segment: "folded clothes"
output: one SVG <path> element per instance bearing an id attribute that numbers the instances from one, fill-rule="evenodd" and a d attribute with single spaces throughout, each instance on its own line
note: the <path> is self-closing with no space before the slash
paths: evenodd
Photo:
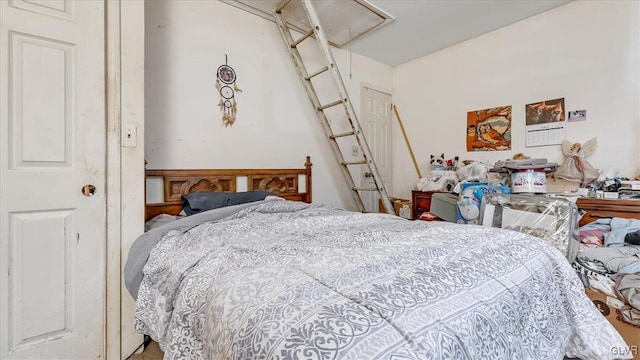
<path id="1" fill-rule="evenodd" d="M 614 280 L 610 277 L 597 274 L 592 274 L 588 276 L 588 283 L 591 288 L 595 289 L 608 296 L 617 297 L 615 290 L 615 284 Z"/>
<path id="2" fill-rule="evenodd" d="M 578 240 L 582 243 L 591 245 L 604 246 L 604 235 L 609 232 L 608 230 L 598 229 L 588 229 L 586 230 L 580 230 L 579 233 Z"/>
<path id="3" fill-rule="evenodd" d="M 576 261 L 582 264 L 600 265 L 597 267 L 604 267 L 606 271 L 593 271 L 600 274 L 622 273 L 633 273 L 640 272 L 640 246 L 634 245 L 614 247 L 606 247 L 590 248 L 579 252 Z"/>
<path id="4" fill-rule="evenodd" d="M 579 229 L 578 241 L 585 244 L 595 245 L 600 246 L 604 246 L 604 236 L 611 231 L 610 223 L 612 219 L 599 219 L 595 221 L 582 226 Z"/>
<path id="5" fill-rule="evenodd" d="M 623 246 L 626 240 L 635 245 L 640 245 L 640 220 L 614 217 L 612 218 L 601 218 L 593 222 L 587 224 L 579 228 L 579 241 L 585 243 L 598 245 L 602 236 L 604 246 L 610 247 Z M 629 240 L 626 239 L 627 235 L 630 235 Z"/>
<path id="6" fill-rule="evenodd" d="M 605 246 L 623 246 L 625 241 L 625 236 L 629 233 L 635 232 L 640 230 L 640 220 L 634 219 L 628 219 L 613 217 L 615 218 L 610 219 L 611 233 L 605 234 L 604 241 Z"/>
<path id="7" fill-rule="evenodd" d="M 624 301 L 626 304 L 621 311 L 624 320 L 636 326 L 640 326 L 640 273 L 633 274 L 615 275 L 613 278 L 615 282 L 615 289 L 619 299 Z"/>

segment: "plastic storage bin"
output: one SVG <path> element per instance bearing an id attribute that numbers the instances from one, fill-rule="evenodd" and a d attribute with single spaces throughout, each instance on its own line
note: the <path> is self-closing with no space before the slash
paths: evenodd
<path id="1" fill-rule="evenodd" d="M 540 195 L 528 195 L 500 194 L 484 194 L 481 205 L 480 216 L 480 223 L 483 225 L 510 229 L 538 237 L 546 241 L 563 252 L 569 261 L 573 262 L 577 254 L 578 244 L 573 235 L 577 229 L 577 208 L 575 204 L 565 199 L 549 197 Z"/>

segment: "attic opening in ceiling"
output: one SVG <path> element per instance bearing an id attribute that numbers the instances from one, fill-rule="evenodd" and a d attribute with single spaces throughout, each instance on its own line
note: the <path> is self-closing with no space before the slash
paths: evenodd
<path id="1" fill-rule="evenodd" d="M 394 17 L 366 0 L 355 0 L 349 1 L 339 0 L 314 1 L 314 5 L 329 41 L 334 46 L 341 47 L 354 40 L 376 29 L 393 21 Z M 223 0 L 224 2 L 267 19 L 273 21 L 273 14 L 276 9 L 284 5 L 281 0 Z M 301 0 L 289 0 L 282 9 L 282 13 L 287 20 L 289 27 L 302 33 L 307 33 L 311 29 Z"/>

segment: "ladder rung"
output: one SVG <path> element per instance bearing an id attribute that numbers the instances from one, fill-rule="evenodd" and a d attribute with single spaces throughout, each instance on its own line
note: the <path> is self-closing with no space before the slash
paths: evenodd
<path id="1" fill-rule="evenodd" d="M 342 137 L 350 136 L 355 135 L 355 132 L 353 131 L 350 132 L 340 133 L 339 134 L 331 135 L 330 136 L 331 139 L 334 139 Z"/>
<path id="2" fill-rule="evenodd" d="M 325 105 L 323 105 L 317 108 L 317 109 L 321 111 L 327 108 L 338 105 L 344 102 L 344 100 L 340 99 L 342 100 L 338 100 Z"/>
<path id="3" fill-rule="evenodd" d="M 341 162 L 342 165 L 362 165 L 367 164 L 367 161 L 363 160 L 359 161 L 345 162 Z"/>
<path id="4" fill-rule="evenodd" d="M 290 45 L 292 49 L 293 48 L 294 48 L 303 41 L 309 37 L 314 34 L 314 32 L 312 28 L 311 30 L 302 36 L 302 37 L 295 41 Z"/>
<path id="5" fill-rule="evenodd" d="M 309 80 L 314 77 L 328 70 L 329 70 L 329 66 L 325 66 L 319 70 L 305 77 L 306 80 Z"/>
<path id="6" fill-rule="evenodd" d="M 352 187 L 352 190 L 359 191 L 379 191 L 379 189 L 377 188 L 364 188 L 356 187 Z"/>
<path id="7" fill-rule="evenodd" d="M 275 12 L 279 14 L 280 12 L 281 14 L 282 9 L 287 6 L 290 2 L 292 0 L 282 0 L 281 2 L 276 9 Z"/>

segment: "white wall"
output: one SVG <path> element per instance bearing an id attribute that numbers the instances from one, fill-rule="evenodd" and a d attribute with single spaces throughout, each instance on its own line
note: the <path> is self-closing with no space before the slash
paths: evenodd
<path id="1" fill-rule="evenodd" d="M 355 207 L 330 148 L 275 24 L 221 2 L 176 0 L 146 2 L 146 124 L 145 131 L 147 168 L 279 168 L 303 167 L 306 155 L 310 155 L 313 163 L 313 201 L 353 209 Z M 349 79 L 349 52 L 344 50 L 334 52 L 355 108 L 359 112 L 360 84 L 366 83 L 390 90 L 392 83 L 390 67 L 353 53 L 352 60 L 353 77 Z M 222 115 L 217 107 L 219 95 L 215 87 L 216 68 L 225 62 L 225 53 L 237 74 L 237 84 L 244 92 L 237 95 L 238 108 L 237 121 L 233 127 L 225 128 L 220 120 Z"/>
<path id="2" fill-rule="evenodd" d="M 640 154 L 638 144 L 640 136 L 639 103 L 639 3 L 635 1 L 577 1 L 550 11 L 399 66 L 393 69 L 394 100 L 404 121 L 409 138 L 424 174 L 427 170 L 429 155 L 444 153 L 447 158 L 457 155 L 464 159 L 493 161 L 509 158 L 519 151 L 533 157 L 544 157 L 552 161 L 563 162 L 560 146 L 525 148 L 525 104 L 564 96 L 567 110 L 587 109 L 587 122 L 567 123 L 567 140 L 581 143 L 597 135 L 599 144 L 596 153 L 588 159 L 597 168 L 618 168 L 622 176 L 638 175 Z M 512 104 L 512 151 L 466 152 L 466 112 Z M 394 136 L 394 189 L 396 194 L 408 197 L 417 177 L 404 143 L 397 130 Z"/>

